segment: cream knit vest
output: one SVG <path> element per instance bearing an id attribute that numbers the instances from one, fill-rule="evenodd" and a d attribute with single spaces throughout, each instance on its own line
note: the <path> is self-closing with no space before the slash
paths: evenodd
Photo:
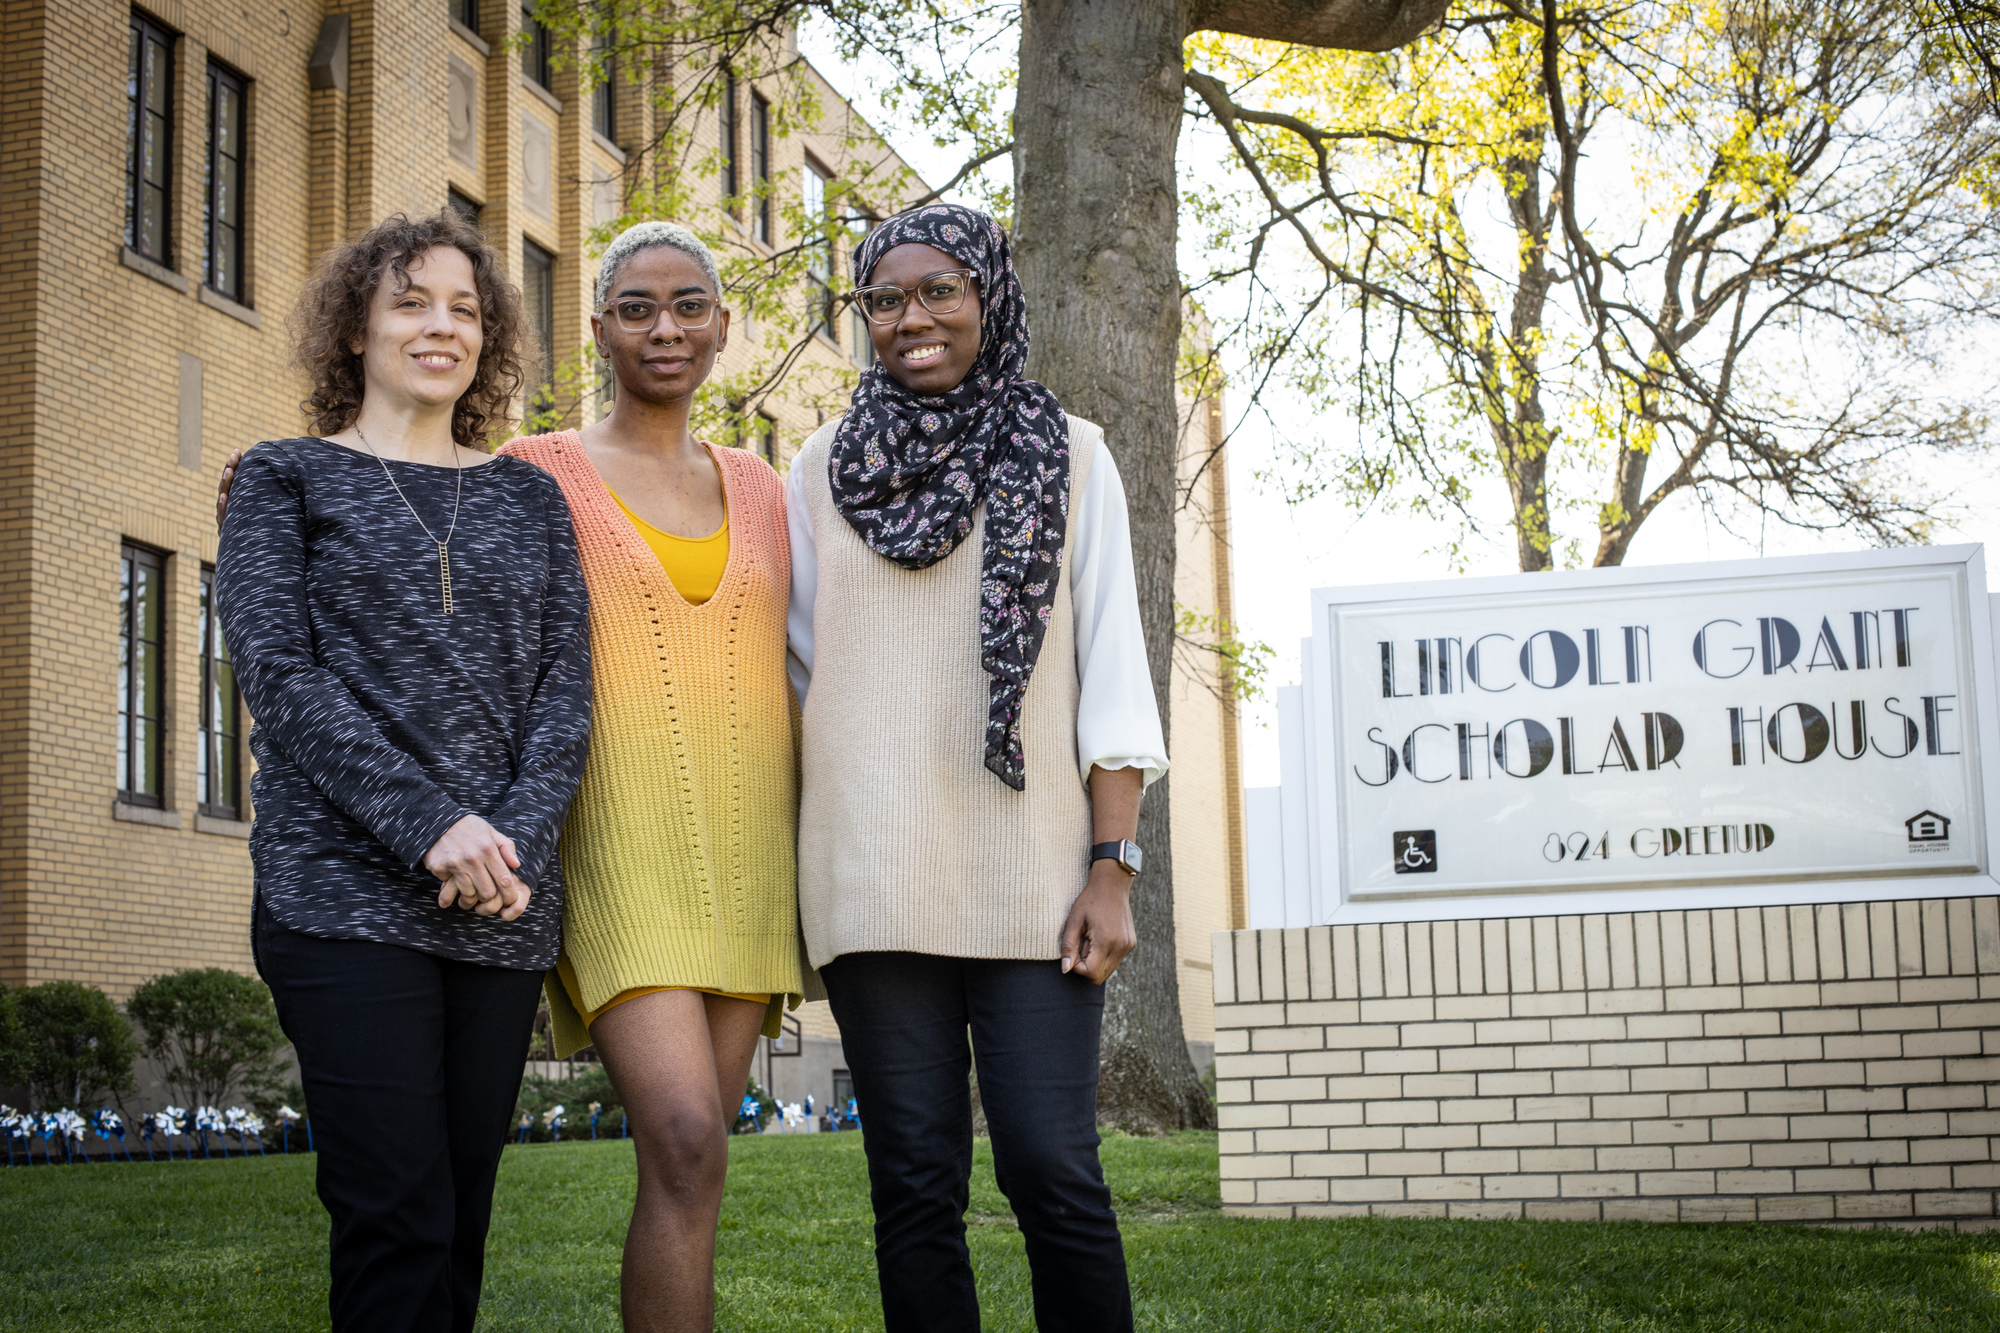
<path id="1" fill-rule="evenodd" d="M 972 958 L 1055 959 L 1069 908 L 1086 883 L 1092 816 L 1078 766 L 1076 723 L 1079 694 L 1070 570 L 1079 502 L 1102 435 L 1095 425 L 1071 416 L 1071 522 L 1057 596 L 1022 708 L 1026 790 L 1010 790 L 983 764 L 989 677 L 980 664 L 978 621 L 984 518 L 952 554 L 924 571 L 907 570 L 872 552 L 836 510 L 828 481 L 828 450 L 838 419 L 819 428 L 797 456 L 819 563 L 813 622 L 813 672 L 804 711 L 802 800 L 799 833 L 799 905 L 812 966 L 859 951 L 904 951 Z"/>

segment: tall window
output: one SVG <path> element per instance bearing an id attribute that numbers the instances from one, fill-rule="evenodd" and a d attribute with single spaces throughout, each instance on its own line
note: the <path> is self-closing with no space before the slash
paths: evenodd
<path id="1" fill-rule="evenodd" d="M 753 446 L 755 452 L 767 462 L 775 466 L 777 459 L 777 424 L 774 418 L 760 410 L 758 414 L 757 433 Z"/>
<path id="2" fill-rule="evenodd" d="M 203 207 L 206 238 L 204 282 L 213 290 L 238 302 L 245 301 L 244 246 L 246 87 L 240 76 L 213 63 L 209 69 L 209 139 Z"/>
<path id="3" fill-rule="evenodd" d="M 477 36 L 480 30 L 480 0 L 453 0 L 453 12 L 463 26 Z"/>
<path id="4" fill-rule="evenodd" d="M 593 91 L 593 129 L 606 139 L 615 141 L 615 97 L 616 55 L 608 51 L 609 41 L 607 37 L 598 39 L 597 45 L 602 59 L 602 79 Z"/>
<path id="5" fill-rule="evenodd" d="M 169 260 L 169 210 L 168 187 L 172 147 L 172 33 L 150 20 L 135 13 L 130 20 L 128 55 L 128 161 L 126 177 L 125 243 L 133 250 L 164 265 Z"/>
<path id="6" fill-rule="evenodd" d="M 155 551 L 128 543 L 121 548 L 121 597 L 118 759 L 118 796 L 127 803 L 159 807 L 164 804 L 163 760 L 165 707 L 164 640 L 166 589 L 164 556 Z"/>
<path id="7" fill-rule="evenodd" d="M 875 359 L 875 354 L 867 320 L 858 304 L 851 304 L 850 309 L 850 337 L 852 358 L 859 367 L 865 369 L 872 365 Z"/>
<path id="8" fill-rule="evenodd" d="M 859 304 L 849 304 L 851 354 L 856 365 L 864 369 L 870 367 L 876 359 L 868 321 Z M 864 213 L 854 224 L 850 238 L 850 253 L 859 249 L 869 233 L 879 224 L 879 220 Z"/>
<path id="9" fill-rule="evenodd" d="M 769 103 L 753 90 L 750 103 L 750 162 L 751 184 L 758 194 L 753 203 L 753 234 L 756 240 L 768 245 L 772 242 L 772 204 L 770 188 Z"/>
<path id="10" fill-rule="evenodd" d="M 833 323 L 834 298 L 831 286 L 835 242 L 827 206 L 828 174 L 808 159 L 802 169 L 803 215 L 806 227 L 818 229 L 822 236 L 810 239 L 808 255 L 809 300 L 814 321 L 814 331 L 838 345 L 838 338 Z"/>
<path id="11" fill-rule="evenodd" d="M 531 241 L 523 241 L 522 296 L 532 333 L 531 400 L 539 407 L 552 399 L 551 384 L 554 372 L 553 307 L 554 286 L 553 275 L 554 257 Z"/>
<path id="12" fill-rule="evenodd" d="M 737 120 L 737 83 L 733 71 L 725 69 L 722 74 L 722 84 L 718 109 L 718 134 L 721 191 L 726 198 L 733 199 L 740 191 Z"/>
<path id="13" fill-rule="evenodd" d="M 240 697 L 216 610 L 213 567 L 204 567 L 201 572 L 200 626 L 201 642 L 201 682 L 200 749 L 196 760 L 200 806 L 202 813 L 233 820 L 241 818 Z"/>
<path id="14" fill-rule="evenodd" d="M 552 47 L 550 31 L 536 18 L 532 3 L 523 3 L 521 7 L 521 28 L 530 38 L 522 49 L 522 73 L 538 85 L 546 89 L 551 85 L 551 61 Z"/>

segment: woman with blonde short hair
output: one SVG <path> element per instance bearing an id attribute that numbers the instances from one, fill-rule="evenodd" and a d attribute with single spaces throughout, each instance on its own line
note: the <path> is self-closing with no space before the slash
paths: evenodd
<path id="1" fill-rule="evenodd" d="M 651 220 L 625 231 L 602 256 L 592 328 L 599 356 L 610 363 L 618 385 L 611 415 L 585 428 L 513 441 L 501 451 L 547 469 L 567 495 L 591 597 L 597 710 L 588 766 L 561 842 L 569 878 L 562 953 L 548 986 L 558 1056 L 594 1044 L 625 1105 L 637 1151 L 638 1189 L 620 1277 L 626 1330 L 711 1330 L 715 1235 L 727 1162 L 727 1134 L 742 1100 L 759 1032 L 775 1037 L 782 1008 L 804 992 L 796 900 L 797 710 L 786 674 L 786 618 L 791 574 L 782 482 L 756 455 L 699 440 L 689 425 L 696 394 L 727 342 L 730 323 L 715 262 L 703 242 L 678 225 Z"/>

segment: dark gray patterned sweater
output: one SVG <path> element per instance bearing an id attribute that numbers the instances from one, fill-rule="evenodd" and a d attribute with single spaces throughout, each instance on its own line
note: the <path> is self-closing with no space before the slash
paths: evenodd
<path id="1" fill-rule="evenodd" d="M 519 969 L 548 969 L 557 957 L 564 896 L 555 843 L 584 767 L 592 699 L 587 597 L 567 505 L 554 479 L 511 456 L 466 469 L 451 557 L 454 614 L 443 614 L 438 555 L 372 456 L 311 437 L 261 443 L 246 455 L 231 488 L 216 572 L 220 616 L 253 725 L 252 852 L 257 894 L 279 924 L 307 935 L 376 941 L 452 959 Z M 528 911 L 512 923 L 437 904 L 438 882 L 421 864 L 430 847 L 458 819 L 476 812 L 516 843 L 523 879 L 535 889 Z M 392 461 L 395 479 L 430 529 L 442 538 L 451 522 L 455 478 L 451 468 Z"/>

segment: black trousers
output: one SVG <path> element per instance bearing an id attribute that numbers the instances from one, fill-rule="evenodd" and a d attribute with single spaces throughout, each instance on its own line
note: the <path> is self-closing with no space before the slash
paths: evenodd
<path id="1" fill-rule="evenodd" d="M 452 961 L 385 944 L 305 936 L 278 925 L 259 905 L 252 928 L 257 966 L 273 994 L 281 1023 L 297 1053 L 317 1154 L 317 1193 L 331 1217 L 330 1308 L 334 1333 L 471 1333 L 476 1316 L 495 1178 L 522 1076 L 543 974 Z"/>
<path id="2" fill-rule="evenodd" d="M 887 1333 L 976 1333 L 981 1324 L 964 1228 L 973 1147 L 968 1067 L 976 1056 L 979 1088 L 993 1148 L 997 1180 L 1019 1220 L 1031 1269 L 1036 1323 L 1041 1332 L 1115 1333 L 1132 1328 L 1131 1300 L 1122 1243 L 1097 1154 L 1096 1096 L 1103 989 L 1049 961 L 976 960 L 903 953 L 843 955 L 822 971 L 859 1102 L 875 1217 L 876 1256 Z"/>

